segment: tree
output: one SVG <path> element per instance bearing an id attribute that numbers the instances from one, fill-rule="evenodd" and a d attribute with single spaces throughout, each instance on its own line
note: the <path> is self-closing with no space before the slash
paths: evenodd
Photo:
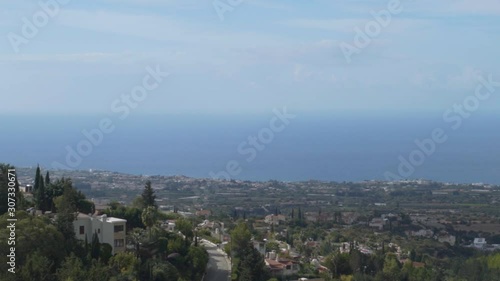
<path id="1" fill-rule="evenodd" d="M 176 227 L 175 225 L 176 230 L 180 231 L 185 237 L 185 240 L 187 244 L 194 236 L 192 224 L 188 220 L 181 218 L 176 221 Z"/>
<path id="2" fill-rule="evenodd" d="M 383 271 L 383 273 L 387 281 L 396 281 L 400 280 L 400 265 L 395 255 L 393 254 L 388 254 L 385 259 Z"/>
<path id="3" fill-rule="evenodd" d="M 145 227 L 142 221 L 141 215 L 142 213 L 141 209 L 134 207 L 128 207 L 121 204 L 117 202 L 110 204 L 110 208 L 104 211 L 107 215 L 114 217 L 122 218 L 127 220 L 126 226 L 128 231 L 129 231 L 135 228 L 143 228 Z M 140 196 L 136 198 L 141 198 Z"/>
<path id="4" fill-rule="evenodd" d="M 131 205 L 131 207 L 139 209 L 143 209 L 145 204 L 144 205 L 144 201 L 142 195 L 140 196 L 136 196 L 132 202 Z"/>
<path id="5" fill-rule="evenodd" d="M 184 241 L 184 239 L 178 235 L 177 235 L 168 241 L 167 249 L 168 253 L 172 254 L 177 253 L 181 255 L 183 255 L 187 253 L 188 249 L 186 244 Z"/>
<path id="6" fill-rule="evenodd" d="M 156 203 L 155 200 L 156 198 L 155 193 L 151 186 L 151 181 L 147 181 L 144 188 L 142 195 L 143 203 L 144 203 L 144 207 L 153 206 L 151 207 L 156 207 Z"/>
<path id="7" fill-rule="evenodd" d="M 39 165 L 37 165 L 34 181 L 33 191 L 36 193 L 40 186 L 40 179 L 41 173 Z"/>
<path id="8" fill-rule="evenodd" d="M 134 254 L 125 252 L 120 252 L 122 253 L 118 253 L 109 260 L 109 266 L 115 274 L 119 280 L 130 280 L 130 279 L 134 280 L 137 275 L 138 270 L 140 262 L 138 258 Z M 123 277 L 120 279 L 118 277 Z"/>
<path id="9" fill-rule="evenodd" d="M 62 195 L 64 191 L 64 186 L 65 182 L 63 182 L 64 178 L 63 179 L 59 179 L 55 182 L 46 184 L 45 189 L 46 193 L 47 209 L 51 211 L 52 212 L 56 212 L 55 204 L 54 203 L 54 199 Z M 45 178 L 45 179 L 47 183 L 47 178 Z"/>
<path id="10" fill-rule="evenodd" d="M 63 235 L 67 243 L 68 251 L 73 250 L 70 248 L 74 245 L 75 238 L 76 240 L 73 226 L 73 222 L 76 218 L 75 212 L 77 211 L 75 193 L 77 192 L 69 185 L 64 187 L 64 191 L 62 196 L 57 197 L 54 201 L 57 210 L 56 225 L 58 229 Z"/>
<path id="11" fill-rule="evenodd" d="M 270 252 L 272 251 L 279 252 L 279 244 L 277 242 L 271 241 L 273 242 L 268 242 L 266 245 L 266 252 Z"/>
<path id="12" fill-rule="evenodd" d="M 106 264 L 108 263 L 110 259 L 113 255 L 112 253 L 113 249 L 111 245 L 107 243 L 101 243 L 100 245 L 100 249 L 99 262 Z"/>
<path id="13" fill-rule="evenodd" d="M 52 279 L 51 273 L 54 266 L 54 262 L 48 259 L 37 251 L 32 253 L 28 256 L 25 264 L 20 272 L 20 277 L 21 275 L 22 280 L 34 280 L 47 281 Z"/>
<path id="14" fill-rule="evenodd" d="M 231 254 L 234 260 L 233 267 L 238 276 L 238 280 L 247 280 L 252 281 L 267 280 L 266 275 L 264 259 L 257 250 L 255 250 L 251 241 L 251 233 L 246 222 L 240 222 L 231 232 L 231 246 L 232 244 Z"/>
<path id="15" fill-rule="evenodd" d="M 16 268 L 22 268 L 28 265 L 27 274 L 34 274 L 40 276 L 44 275 L 45 270 L 41 270 L 40 260 L 38 256 L 43 257 L 44 260 L 49 261 L 54 264 L 50 268 L 44 261 L 43 266 L 53 271 L 63 261 L 66 253 L 64 236 L 50 222 L 48 218 L 41 216 L 32 216 L 24 211 L 18 211 L 16 215 L 17 220 L 16 225 L 16 229 L 23 230 L 16 233 Z M 0 237 L 8 237 L 10 231 L 7 227 L 9 223 L 7 222 L 8 214 L 4 214 L 0 219 Z M 5 243 L 0 243 L 0 253 L 8 253 L 11 246 Z M 0 264 L 6 264 L 8 260 L 7 254 L 0 256 Z M 5 280 L 1 274 L 4 272 L 0 272 L 0 280 Z M 23 280 L 39 280 L 37 279 L 20 279 Z"/>
<path id="16" fill-rule="evenodd" d="M 179 273 L 177 269 L 171 264 L 167 262 L 162 262 L 156 261 L 151 265 L 151 276 L 153 281 L 174 280 L 181 280 L 183 279 L 179 279 Z"/>
<path id="17" fill-rule="evenodd" d="M 251 233 L 249 229 L 247 224 L 243 222 L 240 222 L 233 230 L 230 234 L 231 235 L 232 251 L 234 253 L 234 257 L 239 257 L 243 254 L 245 249 L 249 248 L 250 246 L 253 247 L 250 240 L 251 238 Z"/>
<path id="18" fill-rule="evenodd" d="M 143 224 L 148 228 L 149 234 L 149 239 L 151 239 L 151 228 L 156 224 L 157 218 L 157 211 L 156 207 L 152 206 L 147 206 L 143 211 L 141 216 Z"/>
<path id="19" fill-rule="evenodd" d="M 86 280 L 89 281 L 95 281 L 110 280 L 111 274 L 109 268 L 105 263 L 100 261 L 92 260 L 91 265 L 91 266 L 87 271 L 86 276 Z"/>
<path id="20" fill-rule="evenodd" d="M 416 252 L 413 248 L 410 252 L 410 253 L 409 257 L 411 261 L 416 261 Z"/>
<path id="21" fill-rule="evenodd" d="M 9 188 L 12 188 L 12 184 L 9 178 L 12 179 L 12 174 L 14 174 L 15 167 L 7 164 L 0 164 L 0 203 L 0 215 L 6 213 L 8 210 L 8 203 L 7 205 L 9 194 Z M 19 184 L 17 180 L 17 175 L 14 182 L 14 190 L 16 201 L 16 205 L 17 209 L 23 209 L 26 203 L 22 194 L 19 190 Z M 9 185 L 10 182 L 10 187 Z"/>
<path id="22" fill-rule="evenodd" d="M 90 252 L 92 258 L 94 259 L 98 259 L 100 255 L 100 246 L 99 239 L 96 231 L 93 235 L 92 238 Z"/>
<path id="23" fill-rule="evenodd" d="M 364 255 L 358 250 L 355 248 L 354 248 L 350 251 L 349 258 L 349 264 L 353 272 L 362 272 L 363 269 L 362 268 L 365 263 L 366 265 L 366 260 Z"/>
<path id="24" fill-rule="evenodd" d="M 190 280 L 200 280 L 203 275 L 205 271 L 206 266 L 209 260 L 209 257 L 207 252 L 204 248 L 198 247 L 190 247 L 188 252 L 187 259 L 189 262 L 190 268 L 191 273 Z"/>
<path id="25" fill-rule="evenodd" d="M 46 172 L 45 181 L 45 185 L 47 186 L 51 183 L 50 178 L 49 171 Z"/>
<path id="26" fill-rule="evenodd" d="M 264 281 L 268 279 L 268 275 L 265 269 L 265 263 L 263 258 L 261 254 L 252 246 L 251 248 L 247 249 L 246 254 L 242 257 L 238 267 L 239 274 L 238 279 L 240 281 Z"/>
<path id="27" fill-rule="evenodd" d="M 47 211 L 47 201 L 45 185 L 44 177 L 42 176 L 40 176 L 40 186 L 38 194 L 37 192 L 37 197 L 39 201 L 40 199 L 40 208 L 38 208 L 44 212 Z"/>
<path id="28" fill-rule="evenodd" d="M 35 185 L 38 185 L 37 186 L 34 191 L 35 193 L 35 201 L 36 207 L 37 209 L 42 211 L 43 212 L 47 211 L 47 201 L 45 188 L 45 184 L 43 176 L 40 175 L 40 170 L 38 166 L 37 171 L 38 177 L 38 181 L 35 180 Z"/>
<path id="29" fill-rule="evenodd" d="M 344 275 L 349 275 L 353 272 L 352 271 L 349 261 L 349 256 L 350 255 L 346 254 L 334 253 L 336 254 L 331 254 L 326 258 L 325 263 L 325 264 L 334 275 L 336 277 Z"/>
<path id="30" fill-rule="evenodd" d="M 61 266 L 57 271 L 57 276 L 59 280 L 69 281 L 88 281 L 86 274 L 82 261 L 77 257 L 76 257 L 74 253 L 70 253 L 72 254 L 66 258 Z"/>
<path id="31" fill-rule="evenodd" d="M 57 180 L 54 184 L 51 184 L 51 192 L 53 192 L 53 196 L 60 193 L 61 189 L 63 193 L 59 196 L 53 198 L 54 203 L 56 211 L 59 212 L 58 204 L 61 205 L 61 201 L 67 201 L 68 205 L 73 206 L 73 212 L 79 212 L 87 214 L 94 213 L 95 206 L 92 202 L 88 201 L 83 193 L 79 191 L 74 188 L 71 179 L 67 178 L 62 178 Z"/>
<path id="32" fill-rule="evenodd" d="M 143 235 L 144 229 L 140 228 L 134 228 L 132 231 L 128 232 L 127 233 L 128 239 L 134 244 L 135 248 L 135 252 L 136 256 L 139 256 L 140 244 L 143 238 Z"/>

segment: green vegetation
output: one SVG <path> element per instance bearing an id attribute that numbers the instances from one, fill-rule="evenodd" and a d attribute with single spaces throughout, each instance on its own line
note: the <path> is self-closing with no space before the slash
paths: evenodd
<path id="1" fill-rule="evenodd" d="M 4 214 L 9 209 L 7 204 L 8 200 L 8 182 L 9 184 L 8 175 L 8 169 L 14 169 L 14 167 L 10 165 L 0 163 L 0 188 L 1 186 L 0 193 L 0 214 Z M 19 209 L 24 209 L 27 205 L 22 193 L 20 192 L 18 179 L 17 176 L 14 184 L 16 203 L 16 207 Z"/>
<path id="2" fill-rule="evenodd" d="M 383 281 L 399 280 L 406 281 L 434 280 L 451 281 L 476 280 L 499 280 L 500 254 L 491 248 L 480 250 L 470 247 L 476 237 L 485 238 L 488 244 L 500 244 L 500 187 L 489 185 L 444 184 L 426 181 L 341 183 L 316 181 L 298 182 L 277 182 L 226 181 L 180 177 L 136 176 L 105 172 L 77 172 L 79 184 L 87 196 L 112 201 L 104 212 L 108 215 L 127 219 L 127 237 L 129 252 L 110 257 L 106 252 L 106 247 L 94 239 L 88 243 L 87 249 L 83 241 L 73 241 L 70 226 L 72 211 L 93 212 L 93 207 L 83 194 L 69 187 L 72 183 L 55 170 L 38 179 L 38 191 L 44 181 L 45 197 L 26 202 L 22 208 L 27 208 L 45 200 L 46 210 L 63 214 L 55 220 L 48 212 L 45 216 L 24 215 L 53 227 L 44 231 L 51 233 L 56 230 L 57 246 L 53 250 L 63 249 L 63 254 L 45 253 L 49 249 L 35 247 L 28 257 L 21 258 L 23 276 L 36 276 L 36 280 L 59 280 L 60 276 L 70 276 L 71 268 L 76 268 L 72 279 L 78 280 L 79 276 L 104 276 L 110 280 L 118 275 L 123 280 L 200 280 L 209 256 L 199 245 L 198 236 L 217 244 L 221 243 L 231 259 L 233 280 L 295 280 L 302 277 L 330 280 Z M 259 251 L 276 252 L 281 258 L 292 262 L 299 267 L 287 276 L 269 270 L 264 261 L 265 257 L 253 247 L 259 244 Z M 167 219 L 176 221 L 175 232 L 166 232 L 161 225 Z M 273 224 L 263 218 L 274 214 Z M 201 212 L 195 218 L 195 212 L 207 209 L 211 212 Z M 111 183 L 119 188 L 106 188 Z M 92 184 L 85 178 L 93 178 Z"/>
<path id="3" fill-rule="evenodd" d="M 130 230 L 127 239 L 133 247 L 130 251 L 118 253 L 112 256 L 112 246 L 100 242 L 96 232 L 90 241 L 76 240 L 73 223 L 78 212 L 94 213 L 94 206 L 82 193 L 74 188 L 70 178 L 51 179 L 48 173 L 44 179 L 41 175 L 41 169 L 37 167 L 34 202 L 24 202 L 21 192 L 17 198 L 19 202 L 16 214 L 16 269 L 14 274 L 7 271 L 8 257 L 4 254 L 0 256 L 1 267 L 0 280 L 11 281 L 35 280 L 40 281 L 88 281 L 163 280 L 196 281 L 201 280 L 208 262 L 208 252 L 194 241 L 192 223 L 186 220 L 179 220 L 178 229 L 182 235 L 165 231 L 160 227 L 158 211 L 154 202 L 155 195 L 150 183 L 145 186 L 145 207 L 142 211 L 135 207 L 126 207 L 114 202 L 108 210 L 110 215 L 122 215 L 130 220 L 127 225 Z M 7 228 L 9 215 L 3 205 L 0 214 L 0 240 L 7 241 L 11 231 Z M 14 167 L 1 164 L 0 169 L 0 190 L 7 191 L 7 170 Z M 53 210 L 56 215 L 29 213 L 21 210 L 32 206 L 43 212 Z M 11 246 L 6 243 L 0 243 L 0 253 L 9 253 Z"/>
<path id="4" fill-rule="evenodd" d="M 151 185 L 151 181 L 147 181 L 144 188 L 142 195 L 142 201 L 143 207 L 156 207 L 156 203 L 155 201 L 156 197 L 153 190 Z"/>
<path id="5" fill-rule="evenodd" d="M 230 254 L 232 258 L 233 272 L 233 280 L 242 281 L 264 281 L 268 279 L 269 275 L 266 271 L 263 257 L 260 254 L 253 246 L 251 240 L 251 233 L 248 226 L 245 222 L 239 222 L 231 233 L 232 245 L 230 250 Z"/>

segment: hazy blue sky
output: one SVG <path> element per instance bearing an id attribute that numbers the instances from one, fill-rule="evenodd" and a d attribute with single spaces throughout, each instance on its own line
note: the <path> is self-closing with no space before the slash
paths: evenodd
<path id="1" fill-rule="evenodd" d="M 500 0 L 436 0 L 401 1 L 403 12 L 393 15 L 389 25 L 381 30 L 371 44 L 352 57 L 352 63 L 347 62 L 339 46 L 342 42 L 353 44 L 355 26 L 362 29 L 374 18 L 371 13 L 386 9 L 390 1 L 305 0 L 301 1 L 279 0 L 273 1 L 247 0 L 225 14 L 221 22 L 211 0 L 102 0 L 70 1 L 27 43 L 19 46 L 19 52 L 15 53 L 9 41 L 8 33 L 22 34 L 23 16 L 30 20 L 40 8 L 37 0 L 2 1 L 0 15 L 0 71 L 1 113 L 109 113 L 112 102 L 141 82 L 146 72 L 144 67 L 158 65 L 173 74 L 137 108 L 138 112 L 172 113 L 213 112 L 270 112 L 272 108 L 285 105 L 296 111 L 328 110 L 333 111 L 373 109 L 406 111 L 428 109 L 443 111 L 474 92 L 477 74 L 492 74 L 500 81 Z M 500 110 L 500 98 L 492 97 L 482 108 Z"/>

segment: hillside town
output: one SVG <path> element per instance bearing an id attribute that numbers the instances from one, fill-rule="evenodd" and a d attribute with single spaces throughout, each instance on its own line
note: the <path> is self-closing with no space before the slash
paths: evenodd
<path id="1" fill-rule="evenodd" d="M 78 213 L 73 222 L 75 237 L 82 241 L 92 241 L 94 234 L 102 242 L 110 245 L 112 254 L 131 251 L 159 251 L 136 245 L 131 234 L 138 231 L 136 227 L 141 225 L 140 210 L 135 214 L 131 211 L 140 206 L 137 196 L 142 192 L 145 183 L 151 187 L 160 216 L 154 224 L 163 232 L 186 237 L 185 232 L 189 232 L 192 240 L 204 245 L 209 255 L 206 273 L 208 280 L 214 275 L 235 280 L 240 273 L 238 267 L 244 258 L 238 249 L 241 245 L 239 234 L 263 263 L 263 269 L 268 279 L 287 280 L 351 280 L 346 278 L 357 276 L 355 280 L 377 280 L 388 277 L 386 270 L 399 277 L 417 274 L 435 276 L 436 280 L 449 273 L 442 268 L 435 268 L 436 264 L 449 262 L 456 257 L 488 256 L 500 252 L 500 187 L 486 184 L 467 184 L 440 183 L 423 180 L 391 182 L 373 181 L 346 183 L 312 181 L 304 182 L 257 182 L 210 179 L 195 179 L 182 176 L 165 177 L 159 176 L 138 176 L 99 171 L 50 171 L 52 178 L 72 177 L 75 188 L 87 196 L 92 204 L 92 213 Z M 34 169 L 18 169 L 20 188 L 25 198 L 33 198 Z M 54 217 L 58 214 L 30 208 L 30 212 L 35 215 Z"/>

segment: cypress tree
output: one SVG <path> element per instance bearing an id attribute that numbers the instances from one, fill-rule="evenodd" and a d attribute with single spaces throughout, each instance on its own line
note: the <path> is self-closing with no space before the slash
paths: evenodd
<path id="1" fill-rule="evenodd" d="M 39 179 L 39 186 L 37 190 L 36 191 L 36 201 L 37 209 L 41 210 L 43 212 L 47 211 L 46 210 L 46 200 L 45 187 L 44 180 L 43 176 L 40 176 Z"/>
<path id="2" fill-rule="evenodd" d="M 87 235 L 85 235 L 85 253 L 88 254 L 90 253 L 89 249 L 89 245 Z"/>
<path id="3" fill-rule="evenodd" d="M 65 240 L 65 247 L 70 250 L 74 249 L 75 244 L 75 234 L 73 222 L 76 218 L 75 213 L 77 211 L 76 204 L 75 195 L 76 191 L 73 189 L 72 184 L 70 179 L 64 179 L 64 178 L 59 181 L 64 187 L 64 191 L 62 195 L 63 196 L 59 202 L 59 204 L 57 207 L 57 217 L 55 221 L 55 224 L 58 230 L 62 233 Z"/>
<path id="4" fill-rule="evenodd" d="M 40 185 L 40 168 L 38 164 L 37 166 L 34 182 L 33 190 L 35 193 L 38 189 Z"/>
<path id="5" fill-rule="evenodd" d="M 144 188 L 142 195 L 144 206 L 145 207 L 151 206 L 156 207 L 155 199 L 156 197 L 154 193 L 154 191 L 151 186 L 151 181 L 147 181 Z"/>
<path id="6" fill-rule="evenodd" d="M 50 183 L 50 180 L 49 171 L 46 172 L 45 180 L 45 184 L 47 187 Z"/>
<path id="7" fill-rule="evenodd" d="M 37 168 L 37 171 L 38 177 L 35 181 L 35 186 L 33 189 L 36 207 L 37 209 L 42 211 L 43 212 L 47 211 L 46 205 L 47 207 L 46 200 L 47 202 L 45 191 L 45 185 L 43 177 L 40 173 L 39 168 Z"/>
<path id="8" fill-rule="evenodd" d="M 98 232 L 94 232 L 92 239 L 91 246 L 91 256 L 92 258 L 97 260 L 99 258 L 100 254 L 100 244 L 99 239 L 97 233 Z"/>

